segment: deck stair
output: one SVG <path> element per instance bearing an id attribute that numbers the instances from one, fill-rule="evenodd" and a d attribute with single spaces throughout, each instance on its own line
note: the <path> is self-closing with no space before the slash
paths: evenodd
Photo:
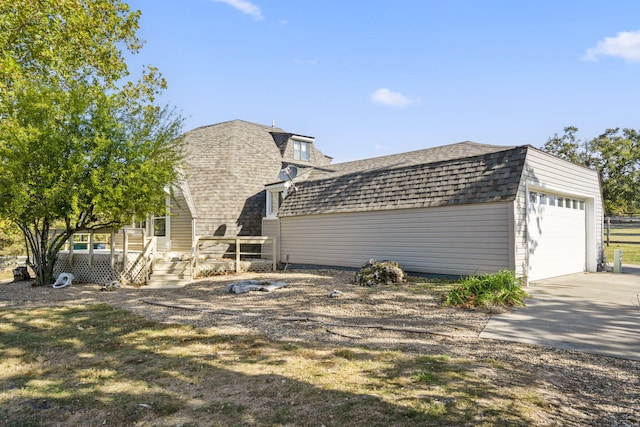
<path id="1" fill-rule="evenodd" d="M 168 256 L 160 254 L 156 258 L 154 264 L 153 272 L 150 277 L 145 288 L 173 288 L 182 287 L 187 284 L 192 282 L 191 273 L 190 261 L 186 260 L 182 260 L 178 257 Z"/>

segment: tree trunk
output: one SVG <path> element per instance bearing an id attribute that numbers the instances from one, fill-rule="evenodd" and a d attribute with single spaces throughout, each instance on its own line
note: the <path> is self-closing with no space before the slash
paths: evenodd
<path id="1" fill-rule="evenodd" d="M 68 231 L 58 234 L 50 235 L 50 229 L 48 223 L 45 223 L 39 227 L 36 223 L 32 227 L 21 225 L 20 227 L 24 235 L 31 253 L 31 265 L 35 274 L 35 286 L 47 286 L 54 283 L 54 269 L 58 256 L 60 250 L 70 235 Z"/>

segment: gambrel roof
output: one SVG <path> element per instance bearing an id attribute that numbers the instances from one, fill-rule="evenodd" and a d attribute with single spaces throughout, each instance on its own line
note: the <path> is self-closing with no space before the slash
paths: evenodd
<path id="1" fill-rule="evenodd" d="M 529 146 L 511 147 L 462 142 L 456 144 L 411 152 L 327 166 L 305 175 L 296 185 L 296 190 L 288 195 L 282 203 L 278 215 L 282 217 L 289 216 L 411 208 L 488 202 L 511 201 L 515 199 Z"/>
<path id="2" fill-rule="evenodd" d="M 192 217 L 197 217 L 196 235 L 209 235 L 215 233 L 231 235 L 260 235 L 263 213 L 265 209 L 264 185 L 277 180 L 284 163 L 289 164 L 295 161 L 293 142 L 297 137 L 309 143 L 309 161 L 297 161 L 308 168 L 330 164 L 331 159 L 316 148 L 312 137 L 289 132 L 274 126 L 267 126 L 240 120 L 233 120 L 213 125 L 199 127 L 184 134 L 185 152 L 184 182 L 178 183 L 181 189 Z"/>

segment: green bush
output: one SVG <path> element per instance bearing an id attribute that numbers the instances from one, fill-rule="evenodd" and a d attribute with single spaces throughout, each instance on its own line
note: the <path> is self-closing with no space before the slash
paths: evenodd
<path id="1" fill-rule="evenodd" d="M 455 287 L 449 292 L 444 301 L 445 305 L 468 307 L 477 307 L 495 305 L 520 306 L 524 306 L 524 299 L 528 296 L 522 287 L 522 279 L 517 277 L 513 271 L 507 270 L 502 270 L 494 274 L 474 275 L 463 277 Z"/>

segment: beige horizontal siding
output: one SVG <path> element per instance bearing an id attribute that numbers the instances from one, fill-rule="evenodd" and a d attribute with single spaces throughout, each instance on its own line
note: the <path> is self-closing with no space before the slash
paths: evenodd
<path id="1" fill-rule="evenodd" d="M 331 214 L 281 218 L 281 256 L 289 255 L 289 262 L 295 264 L 311 264 L 353 267 L 359 267 L 370 258 L 395 260 L 407 271 L 449 274 L 466 274 L 492 272 L 509 267 L 508 203 L 487 203 L 485 204 L 368 212 Z"/>
<path id="2" fill-rule="evenodd" d="M 276 254 L 277 256 L 276 261 L 280 261 L 280 219 L 269 219 L 263 218 L 262 223 L 262 236 L 272 237 L 276 239 Z M 262 257 L 266 259 L 271 259 L 273 248 L 272 244 L 263 244 L 262 247 Z"/>
<path id="3" fill-rule="evenodd" d="M 171 201 L 170 210 L 170 215 L 169 219 L 170 223 L 171 252 L 183 252 L 187 253 L 190 251 L 192 243 L 192 218 L 186 201 L 182 192 L 175 191 L 174 200 Z"/>

